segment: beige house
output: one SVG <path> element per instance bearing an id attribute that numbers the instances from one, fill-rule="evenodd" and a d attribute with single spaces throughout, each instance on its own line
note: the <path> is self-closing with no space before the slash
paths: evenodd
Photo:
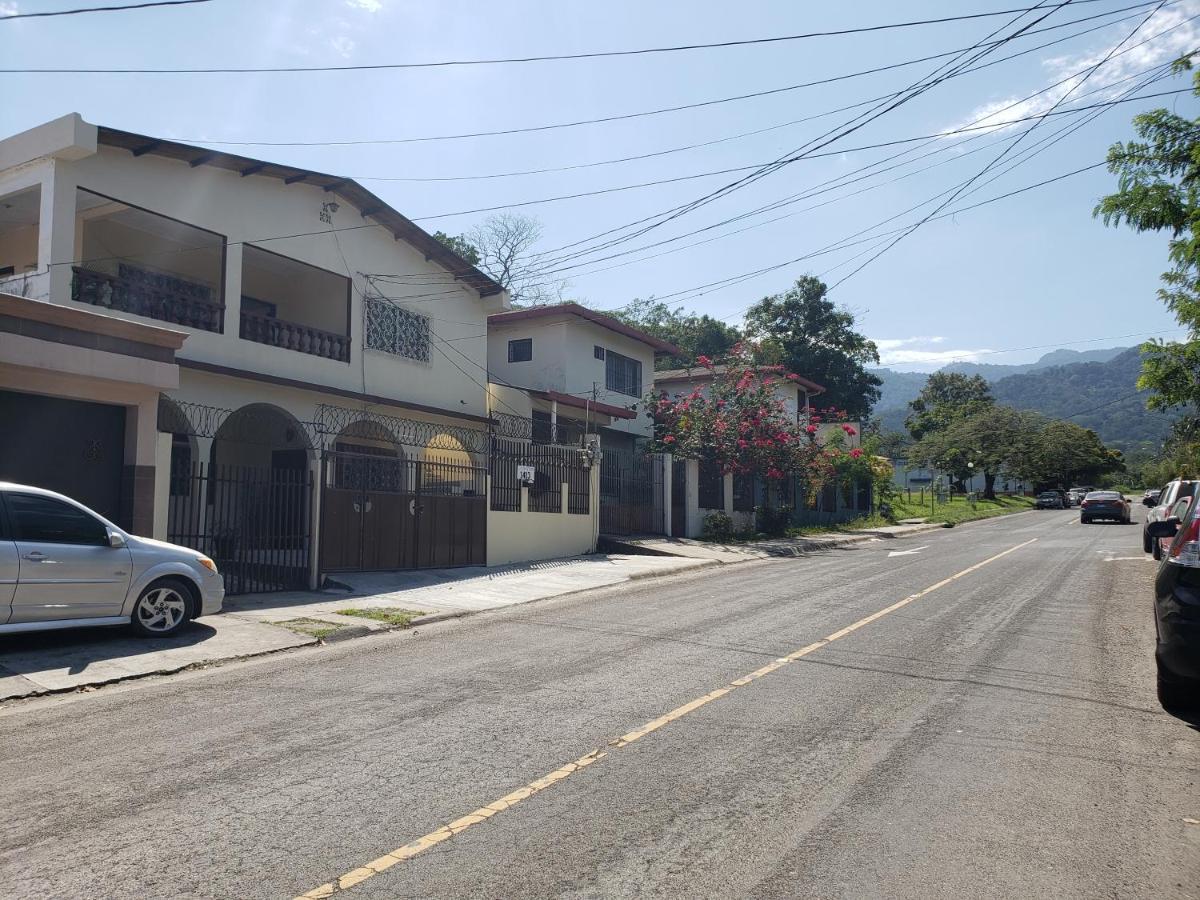
<path id="1" fill-rule="evenodd" d="M 483 563 L 486 544 L 486 455 L 491 399 L 487 385 L 488 317 L 509 306 L 502 287 L 352 180 L 90 124 L 73 114 L 0 141 L 0 423 L 0 478 L 60 488 L 138 532 L 199 546 L 224 562 L 231 590 L 260 590 L 314 583 L 321 571 Z M 362 501 L 367 489 L 389 493 L 395 504 Z"/>
<path id="2" fill-rule="evenodd" d="M 585 424 L 600 434 L 605 449 L 631 449 L 638 439 L 652 436 L 652 424 L 642 401 L 653 385 L 655 357 L 680 353 L 677 347 L 606 315 L 572 302 L 497 313 L 488 317 L 488 370 L 494 383 L 527 391 L 533 400 L 533 420 L 571 437 L 580 430 L 579 425 L 560 427 L 564 420 Z"/>

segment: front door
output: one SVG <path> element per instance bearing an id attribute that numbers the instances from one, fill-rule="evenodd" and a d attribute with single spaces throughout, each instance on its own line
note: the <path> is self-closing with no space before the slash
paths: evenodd
<path id="1" fill-rule="evenodd" d="M 48 496 L 9 491 L 5 497 L 18 557 L 18 578 L 9 623 L 117 616 L 122 614 L 131 577 L 132 559 L 128 548 L 115 549 L 109 546 L 107 528 L 103 522 L 75 506 Z"/>

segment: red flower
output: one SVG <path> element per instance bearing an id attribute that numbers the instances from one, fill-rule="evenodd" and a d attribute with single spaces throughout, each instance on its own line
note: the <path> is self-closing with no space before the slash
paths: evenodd
<path id="1" fill-rule="evenodd" d="M 861 458 L 863 454 L 863 450 L 860 448 L 853 448 L 850 452 L 850 456 L 855 459 Z"/>
<path id="2" fill-rule="evenodd" d="M 848 424 L 843 424 L 842 427 L 843 431 L 848 435 L 852 436 L 858 434 L 855 428 Z"/>
<path id="3" fill-rule="evenodd" d="M 675 442 L 675 437 L 672 435 L 666 435 L 663 439 L 664 443 L 670 444 Z"/>
<path id="4" fill-rule="evenodd" d="M 806 432 L 811 435 L 816 434 L 819 430 L 818 426 L 814 424 L 809 424 L 806 428 Z"/>
<path id="5" fill-rule="evenodd" d="M 708 356 L 704 355 L 698 356 L 696 361 L 698 365 L 708 368 L 712 368 L 712 360 Z"/>

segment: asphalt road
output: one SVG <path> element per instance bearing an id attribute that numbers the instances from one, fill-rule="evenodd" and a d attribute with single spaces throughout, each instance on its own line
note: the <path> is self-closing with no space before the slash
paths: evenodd
<path id="1" fill-rule="evenodd" d="M 1161 712 L 1154 698 L 1150 593 L 1154 565 L 1142 557 L 1137 526 L 1078 525 L 1078 513 L 1048 510 L 798 559 L 765 561 L 664 579 L 184 676 L 0 709 L 0 895 L 7 897 L 292 897 L 345 879 L 344 897 L 1200 897 L 1200 733 Z"/>

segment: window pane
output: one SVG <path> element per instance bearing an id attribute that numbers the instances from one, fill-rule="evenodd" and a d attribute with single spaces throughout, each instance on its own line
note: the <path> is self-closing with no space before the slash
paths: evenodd
<path id="1" fill-rule="evenodd" d="M 16 539 L 21 541 L 72 544 L 103 545 L 107 543 L 107 532 L 105 526 L 95 518 L 70 505 L 48 497 L 15 493 L 7 494 L 9 513 L 13 520 Z"/>
<path id="2" fill-rule="evenodd" d="M 366 347 L 428 363 L 430 357 L 430 321 L 428 317 L 407 311 L 386 300 L 369 297 L 366 301 Z"/>
<path id="3" fill-rule="evenodd" d="M 510 340 L 508 344 L 508 361 L 512 363 L 532 360 L 532 338 Z"/>
<path id="4" fill-rule="evenodd" d="M 606 388 L 611 391 L 635 397 L 641 397 L 641 362 L 608 350 L 606 354 Z"/>

